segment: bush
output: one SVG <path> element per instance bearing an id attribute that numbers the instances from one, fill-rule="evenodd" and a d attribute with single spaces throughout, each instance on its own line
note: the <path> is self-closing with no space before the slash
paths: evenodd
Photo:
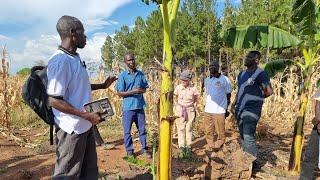
<path id="1" fill-rule="evenodd" d="M 16 74 L 22 76 L 26 76 L 30 74 L 31 69 L 29 68 L 23 68 L 19 70 Z"/>

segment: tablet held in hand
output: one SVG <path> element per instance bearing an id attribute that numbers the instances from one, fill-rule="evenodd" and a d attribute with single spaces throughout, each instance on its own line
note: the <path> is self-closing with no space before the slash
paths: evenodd
<path id="1" fill-rule="evenodd" d="M 88 112 L 94 112 L 99 113 L 100 117 L 101 115 L 102 120 L 104 120 L 108 117 L 110 117 L 114 115 L 114 112 L 109 100 L 108 99 L 107 97 L 101 99 L 93 101 L 84 105 L 85 110 Z"/>

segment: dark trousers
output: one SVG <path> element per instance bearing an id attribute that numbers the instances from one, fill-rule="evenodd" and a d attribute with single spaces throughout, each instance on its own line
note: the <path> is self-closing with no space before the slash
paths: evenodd
<path id="1" fill-rule="evenodd" d="M 258 121 L 260 117 L 252 113 L 246 112 L 247 113 L 242 113 L 242 115 L 237 117 L 237 121 L 239 129 L 239 131 L 241 139 L 241 143 L 244 151 L 249 153 L 253 155 L 255 157 L 257 157 L 258 151 L 257 153 L 256 139 L 255 134 L 256 136 L 256 128 Z"/>
<path id="2" fill-rule="evenodd" d="M 145 113 L 143 109 L 136 109 L 138 110 L 133 110 L 123 111 L 122 118 L 122 123 L 124 131 L 124 141 L 125 147 L 127 152 L 133 152 L 133 143 L 131 133 L 131 127 L 134 122 L 139 132 L 139 136 L 141 145 L 143 149 L 147 149 L 146 136 L 147 132 L 146 134 L 145 123 L 146 125 L 145 118 Z"/>
<path id="3" fill-rule="evenodd" d="M 55 166 L 54 173 L 52 179 L 57 180 L 73 180 L 77 179 L 84 180 L 98 180 L 98 175 L 97 156 L 94 136 L 93 136 L 92 128 L 86 132 L 82 134 L 74 134 L 76 133 L 69 134 L 60 129 L 56 131 L 57 144 L 56 151 L 57 158 Z"/>

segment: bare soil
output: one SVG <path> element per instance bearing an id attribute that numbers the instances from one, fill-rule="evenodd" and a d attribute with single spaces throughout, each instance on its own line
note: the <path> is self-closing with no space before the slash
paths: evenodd
<path id="1" fill-rule="evenodd" d="M 251 173 L 251 158 L 242 154 L 240 148 L 238 134 L 235 127 L 229 124 L 226 132 L 227 138 L 225 147 L 216 153 L 215 157 L 209 157 L 212 155 L 205 150 L 206 142 L 202 133 L 197 133 L 192 146 L 193 154 L 191 158 L 187 159 L 182 159 L 178 157 L 179 152 L 176 147 L 177 139 L 173 139 L 172 175 L 173 179 L 249 179 L 252 174 L 252 179 L 298 179 L 297 175 L 293 175 L 287 171 L 291 142 L 291 137 L 290 133 L 282 133 L 274 130 L 276 125 L 260 123 L 257 133 L 259 153 L 258 161 L 259 169 L 254 169 Z M 0 130 L 0 179 L 50 179 L 52 173 L 54 168 L 55 158 L 55 146 L 50 146 L 48 134 L 43 128 L 22 129 L 12 130 L 11 134 L 6 131 Z M 152 175 L 147 167 L 139 167 L 124 160 L 126 154 L 124 149 L 122 136 L 104 138 L 105 142 L 115 144 L 113 149 L 107 150 L 97 145 L 98 163 L 101 179 L 152 179 Z M 152 160 L 141 157 L 139 152 L 140 146 L 138 139 L 136 137 L 135 142 L 136 156 L 151 164 Z M 306 139 L 310 131 L 310 125 L 306 127 Z"/>

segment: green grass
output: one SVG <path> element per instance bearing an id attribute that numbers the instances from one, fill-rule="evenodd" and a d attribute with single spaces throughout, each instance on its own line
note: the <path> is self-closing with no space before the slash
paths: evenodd
<path id="1" fill-rule="evenodd" d="M 121 137 L 123 136 L 123 132 L 121 123 L 121 119 L 111 118 L 113 119 L 108 119 L 105 121 L 99 124 L 98 124 L 97 128 L 98 127 L 100 134 L 103 139 L 107 139 L 117 137 Z"/>
<path id="2" fill-rule="evenodd" d="M 188 163 L 193 162 L 201 162 L 201 159 L 198 158 L 195 153 L 190 150 L 192 149 L 183 148 L 178 150 L 176 150 L 178 151 L 174 153 L 173 157 L 179 160 L 180 161 Z"/>
<path id="3" fill-rule="evenodd" d="M 132 156 L 127 156 L 122 158 L 129 163 L 138 167 L 149 168 L 151 171 L 152 165 L 149 163 L 148 163 L 141 159 L 138 159 Z"/>
<path id="4" fill-rule="evenodd" d="M 153 164 L 148 163 L 141 159 L 138 159 L 133 156 L 127 156 L 123 158 L 124 160 L 133 165 L 137 167 L 144 168 L 148 168 L 149 172 L 151 172 L 154 180 L 156 176 L 155 156 L 155 149 L 153 149 Z"/>
<path id="5" fill-rule="evenodd" d="M 0 167 L 0 174 L 2 174 L 6 172 L 7 171 L 7 167 L 6 166 L 4 167 Z"/>
<path id="6" fill-rule="evenodd" d="M 153 164 L 148 163 L 143 160 L 135 158 L 134 156 L 127 156 L 123 158 L 124 160 L 133 165 L 137 167 L 144 168 L 148 168 L 149 172 L 152 172 L 153 177 L 155 177 L 155 166 L 153 166 Z"/>
<path id="7" fill-rule="evenodd" d="M 19 128 L 24 127 L 39 127 L 44 126 L 46 125 L 44 121 L 28 106 L 23 103 L 22 103 L 21 107 L 16 107 L 10 110 L 10 118 L 9 123 L 10 121 L 10 126 Z"/>

